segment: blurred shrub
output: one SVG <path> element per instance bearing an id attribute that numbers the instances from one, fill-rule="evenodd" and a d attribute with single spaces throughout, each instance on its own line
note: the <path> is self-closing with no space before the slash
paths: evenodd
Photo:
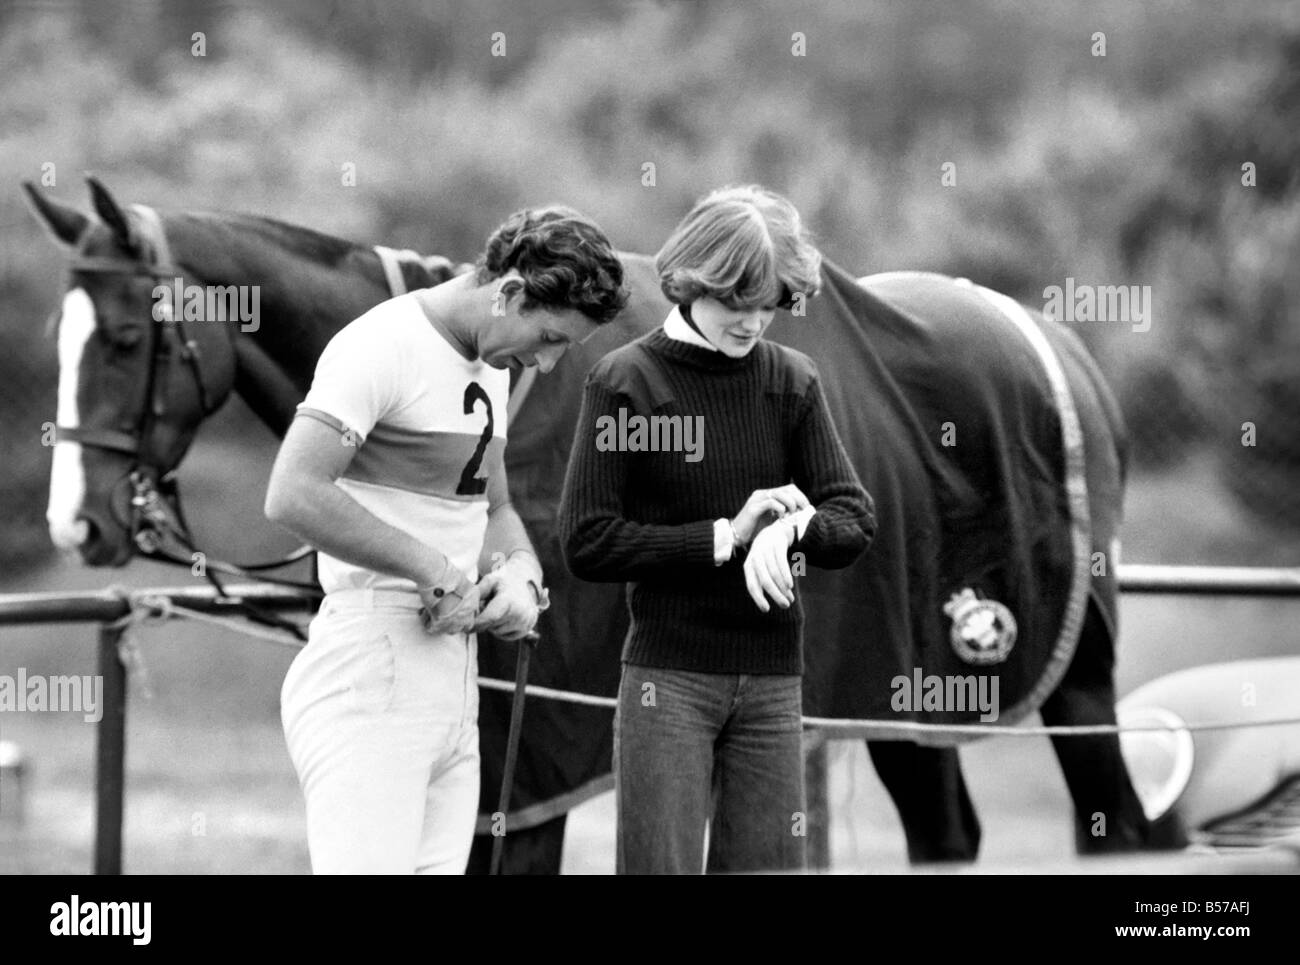
<path id="1" fill-rule="evenodd" d="M 1266 497 L 1242 496 L 1269 515 L 1296 489 L 1284 427 L 1295 423 L 1286 384 L 1297 307 L 1300 26 L 1293 5 L 1274 0 L 1239 6 L 1106 0 L 1021 6 L 986 0 L 953 5 L 756 0 L 737 3 L 517 4 L 514 0 L 330 3 L 288 0 L 266 13 L 187 0 L 146 21 L 151 5 L 104 0 L 60 8 L 0 8 L 0 59 L 7 67 L 0 103 L 0 220 L 6 239 L 0 278 L 0 373 L 5 491 L 18 526 L 38 533 L 48 465 L 37 427 L 53 413 L 53 344 L 37 334 L 61 287 L 58 255 L 18 202 L 18 180 L 39 178 L 44 161 L 58 164 L 57 197 L 80 199 L 79 171 L 92 168 L 125 200 L 176 208 L 252 210 L 351 238 L 470 258 L 503 215 L 522 205 L 561 199 L 594 215 L 625 250 L 654 251 L 696 196 L 721 183 L 759 180 L 788 193 L 802 209 L 829 257 L 860 273 L 919 267 L 967 276 L 1042 306 L 1044 288 L 1065 282 L 1151 285 L 1157 309 L 1150 332 L 1082 322 L 1077 327 L 1118 389 L 1138 436 L 1137 459 L 1164 467 L 1195 446 L 1213 447 L 1232 476 L 1264 462 L 1279 468 Z M 1252 419 L 1261 426 L 1259 447 L 1248 453 L 1226 428 Z M 13 563 L 28 538 L 0 536 L 0 563 Z M 206 31 L 208 57 L 190 56 L 192 31 Z M 1257 164 L 1258 187 L 1241 186 L 1241 163 Z M 1090 55 L 1094 32 L 1107 32 L 1107 57 Z M 492 57 L 492 34 L 505 34 L 507 56 Z M 356 187 L 341 184 L 342 165 L 355 164 Z M 955 164 L 956 186 L 940 183 L 943 164 Z M 807 56 L 791 56 L 795 32 L 803 34 Z M 1260 364 L 1279 358 L 1280 377 Z"/>
<path id="2" fill-rule="evenodd" d="M 0 325 L 0 436 L 0 507 L 4 507 L 0 524 L 0 573 L 13 573 L 47 559 L 53 553 L 43 516 L 50 465 L 49 449 L 41 444 L 44 420 L 54 420 L 57 368 L 51 356 L 51 342 L 45 337 L 43 321 L 50 307 L 41 305 L 33 288 L 0 266 L 0 305 L 4 305 L 5 319 L 18 323 Z"/>
<path id="3" fill-rule="evenodd" d="M 1223 475 L 1229 487 L 1245 506 L 1264 520 L 1300 529 L 1300 442 L 1300 377 L 1300 351 L 1292 349 L 1285 354 L 1269 359 L 1260 359 L 1250 374 L 1243 410 L 1256 416 L 1239 425 L 1226 427 L 1229 440 L 1221 449 Z"/>
<path id="4" fill-rule="evenodd" d="M 1130 439 L 1130 457 L 1138 468 L 1159 470 L 1178 466 L 1192 450 L 1190 444 L 1203 440 L 1207 433 L 1206 416 L 1195 390 L 1185 382 L 1176 360 L 1153 354 L 1140 357 L 1124 368 L 1113 387 L 1125 413 Z"/>

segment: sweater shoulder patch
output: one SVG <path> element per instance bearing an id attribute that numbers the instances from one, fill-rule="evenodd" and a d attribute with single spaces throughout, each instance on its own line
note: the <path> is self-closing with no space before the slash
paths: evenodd
<path id="1" fill-rule="evenodd" d="M 800 396 L 807 394 L 813 383 L 819 379 L 819 373 L 816 365 L 810 357 L 795 349 L 775 343 L 768 343 L 772 349 L 767 361 L 771 368 L 768 384 L 780 387 L 780 391 Z"/>
<path id="2" fill-rule="evenodd" d="M 591 370 L 587 379 L 597 382 L 610 392 L 646 404 L 649 410 L 654 410 L 672 400 L 672 392 L 666 381 L 652 352 L 641 343 L 641 338 L 617 349 L 601 358 Z"/>

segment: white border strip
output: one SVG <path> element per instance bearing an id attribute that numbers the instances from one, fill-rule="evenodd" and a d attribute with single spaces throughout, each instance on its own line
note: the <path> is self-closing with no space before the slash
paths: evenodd
<path id="1" fill-rule="evenodd" d="M 1087 489 L 1085 444 L 1082 429 L 1066 375 L 1059 359 L 1039 327 L 1023 306 L 1006 295 L 966 282 L 969 286 L 982 295 L 1013 323 L 1034 349 L 1042 363 L 1054 396 L 1061 425 L 1066 474 L 1065 482 L 1070 511 L 1073 554 L 1073 576 L 1060 631 L 1052 654 L 1042 676 L 1027 696 L 999 717 L 999 724 L 1014 724 L 1038 708 L 1056 688 L 1072 660 L 1084 620 L 1091 583 L 1091 516 Z"/>
<path id="2" fill-rule="evenodd" d="M 407 291 L 400 265 L 402 252 L 389 247 L 376 245 L 372 249 L 379 258 L 392 297 L 397 297 L 406 293 Z"/>

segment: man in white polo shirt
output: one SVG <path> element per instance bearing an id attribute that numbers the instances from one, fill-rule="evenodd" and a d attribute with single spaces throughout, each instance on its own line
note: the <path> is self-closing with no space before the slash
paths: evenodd
<path id="1" fill-rule="evenodd" d="M 315 873 L 463 873 L 469 856 L 479 796 L 476 631 L 516 640 L 534 627 L 542 594 L 542 573 L 521 521 L 509 503 L 504 468 L 509 371 L 533 365 L 548 373 L 570 345 L 584 340 L 626 304 L 621 265 L 599 227 L 569 208 L 517 212 L 492 234 L 475 272 L 384 302 L 351 323 L 330 340 L 318 363 L 313 384 L 284 440 L 268 487 L 266 514 L 319 549 L 319 577 L 327 596 L 282 686 L 281 710 L 287 743 L 306 798 L 309 848 Z"/>

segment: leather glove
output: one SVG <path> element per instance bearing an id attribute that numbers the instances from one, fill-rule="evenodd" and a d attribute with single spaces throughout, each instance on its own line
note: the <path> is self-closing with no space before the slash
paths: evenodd
<path id="1" fill-rule="evenodd" d="M 540 566 L 531 554 L 517 553 L 482 578 L 477 587 L 484 605 L 474 625 L 476 631 L 485 630 L 504 640 L 518 640 L 535 628 L 540 613 L 549 604 L 547 591 L 542 588 Z"/>
<path id="2" fill-rule="evenodd" d="M 419 587 L 418 591 L 424 603 L 420 616 L 426 632 L 432 635 L 443 634 L 465 633 L 473 631 L 480 605 L 480 590 L 456 567 L 448 561 L 442 575 L 432 584 Z"/>

